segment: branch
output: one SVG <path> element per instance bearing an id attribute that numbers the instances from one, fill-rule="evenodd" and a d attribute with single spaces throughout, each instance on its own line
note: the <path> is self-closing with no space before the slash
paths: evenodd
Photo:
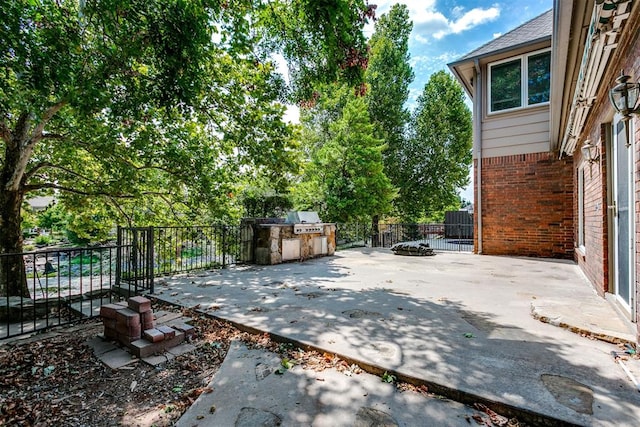
<path id="1" fill-rule="evenodd" d="M 29 124 L 32 118 L 30 113 L 24 112 L 21 114 L 16 125 L 16 134 L 11 141 L 11 148 L 16 150 L 18 155 L 11 176 L 6 182 L 5 189 L 9 191 L 17 191 L 21 183 L 28 163 L 31 158 L 35 146 L 43 137 L 44 128 L 54 115 L 66 105 L 67 101 L 60 101 L 47 109 L 43 115 L 40 121 L 33 129 L 29 136 Z"/>
<path id="2" fill-rule="evenodd" d="M 68 192 L 69 193 L 86 196 L 102 196 L 117 199 L 134 199 L 138 196 L 131 194 L 116 194 L 103 191 L 86 191 L 51 183 L 42 183 L 38 184 L 25 185 L 24 189 L 25 193 L 45 189 L 51 189 Z M 164 197 L 172 195 L 172 193 L 147 191 L 140 194 L 146 197 L 150 195 L 155 196 Z"/>
<path id="3" fill-rule="evenodd" d="M 132 227 L 132 220 L 130 216 L 126 214 L 126 213 L 121 207 L 119 203 L 117 203 L 116 199 L 112 197 L 108 197 L 108 198 L 111 203 L 126 219 L 127 223 L 129 227 Z"/>
<path id="4" fill-rule="evenodd" d="M 35 145 L 39 140 L 43 139 L 44 128 L 53 117 L 56 114 L 67 104 L 67 100 L 63 100 L 53 105 L 47 109 L 43 115 L 41 120 L 36 126 L 33 131 L 28 145 Z"/>
<path id="5" fill-rule="evenodd" d="M 26 172 L 24 176 L 25 182 L 35 176 L 38 171 L 44 168 L 57 169 L 61 170 L 75 177 L 79 178 L 88 182 L 95 185 L 101 185 L 101 183 L 81 174 L 80 173 L 66 167 L 54 164 L 50 162 L 41 162 L 33 167 L 30 171 Z"/>
<path id="6" fill-rule="evenodd" d="M 61 134 L 49 133 L 44 133 L 44 131 L 40 139 L 52 139 L 61 140 L 67 138 L 67 136 Z"/>
<path id="7" fill-rule="evenodd" d="M 174 203 L 171 203 L 165 196 L 159 195 L 159 196 L 168 206 L 174 218 L 178 218 L 179 214 L 175 211 L 174 207 Z"/>
<path id="8" fill-rule="evenodd" d="M 113 151 L 108 154 L 114 157 L 120 162 L 138 171 L 151 169 L 155 170 L 159 170 L 175 176 L 180 175 L 179 171 L 173 170 L 163 166 L 149 165 L 138 166 L 123 156 Z M 81 146 L 86 152 L 95 157 L 104 158 L 105 156 L 103 152 L 97 153 L 100 155 L 96 155 L 93 151 L 91 145 L 83 141 L 75 141 L 75 144 Z"/>
<path id="9" fill-rule="evenodd" d="M 27 192 L 45 189 L 51 189 L 68 192 L 74 194 L 86 196 L 101 196 L 118 198 L 123 199 L 134 199 L 136 196 L 129 194 L 112 194 L 105 191 L 85 191 L 72 188 L 52 183 L 41 183 L 39 184 L 32 184 L 24 186 L 24 191 Z"/>

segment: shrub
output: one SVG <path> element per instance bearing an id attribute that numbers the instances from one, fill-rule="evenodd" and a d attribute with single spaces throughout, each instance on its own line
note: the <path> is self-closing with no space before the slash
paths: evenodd
<path id="1" fill-rule="evenodd" d="M 36 245 L 48 245 L 52 240 L 50 236 L 46 235 L 39 235 L 35 237 L 34 241 Z"/>

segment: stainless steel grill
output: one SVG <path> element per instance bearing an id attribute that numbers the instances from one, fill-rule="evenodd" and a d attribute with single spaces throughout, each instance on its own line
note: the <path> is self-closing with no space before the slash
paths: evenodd
<path id="1" fill-rule="evenodd" d="M 323 226 L 317 212 L 311 211 L 292 211 L 288 213 L 286 223 L 293 224 L 293 230 L 294 234 L 306 234 L 323 233 Z"/>

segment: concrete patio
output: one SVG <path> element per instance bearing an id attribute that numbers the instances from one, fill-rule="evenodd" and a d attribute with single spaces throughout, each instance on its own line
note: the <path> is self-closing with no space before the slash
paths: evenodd
<path id="1" fill-rule="evenodd" d="M 273 266 L 249 266 L 156 280 L 156 297 L 169 302 L 191 307 L 254 330 L 271 333 L 356 362 L 372 373 L 393 372 L 401 379 L 429 385 L 430 389 L 464 402 L 494 402 L 508 414 L 516 414 L 534 424 L 635 425 L 640 417 L 640 394 L 621 366 L 614 361 L 610 351 L 621 351 L 617 345 L 583 336 L 588 333 L 613 341 L 634 342 L 632 326 L 620 318 L 610 303 L 595 294 L 578 268 L 571 262 L 439 252 L 435 257 L 399 257 L 384 249 L 354 249 L 338 252 L 336 256 Z M 638 359 L 624 362 L 635 377 L 640 378 Z M 533 317 L 564 326 L 559 328 Z M 243 395 L 236 397 L 241 406 Z"/>

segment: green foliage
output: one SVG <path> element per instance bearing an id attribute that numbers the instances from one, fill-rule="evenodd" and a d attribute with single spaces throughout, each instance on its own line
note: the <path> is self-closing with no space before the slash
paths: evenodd
<path id="1" fill-rule="evenodd" d="M 312 162 L 306 167 L 304 180 L 296 191 L 298 207 L 319 210 L 323 219 L 336 222 L 367 221 L 374 215 L 380 215 L 389 212 L 395 191 L 383 171 L 382 154 L 384 147 L 382 141 L 374 137 L 373 128 L 366 110 L 366 105 L 364 99 L 351 96 L 345 105 L 341 115 L 336 121 L 330 124 L 327 135 L 316 134 L 318 143 L 310 149 Z"/>
<path id="2" fill-rule="evenodd" d="M 66 227 L 67 220 L 65 210 L 61 203 L 57 203 L 48 207 L 37 215 L 37 224 L 40 228 L 52 230 L 55 229 L 62 229 Z"/>
<path id="3" fill-rule="evenodd" d="M 377 137 L 383 139 L 388 148 L 384 152 L 385 172 L 395 186 L 400 188 L 404 183 L 398 167 L 401 161 L 406 138 L 405 131 L 410 115 L 405 106 L 409 95 L 409 86 L 415 77 L 409 63 L 410 57 L 408 49 L 408 42 L 412 27 L 408 12 L 407 6 L 402 4 L 394 4 L 388 13 L 384 15 L 376 22 L 375 31 L 370 41 L 370 59 L 365 78 L 369 88 L 366 98 L 368 111 L 375 126 L 375 133 Z"/>
<path id="4" fill-rule="evenodd" d="M 421 218 L 436 218 L 447 209 L 457 210 L 461 204 L 457 192 L 468 184 L 468 174 L 472 159 L 472 134 L 471 113 L 464 102 L 464 94 L 462 89 L 452 76 L 443 70 L 432 75 L 419 99 L 411 121 L 410 136 L 402 150 L 402 158 L 397 167 L 402 184 L 398 201 L 398 208 L 404 221 L 414 221 Z"/>
<path id="5" fill-rule="evenodd" d="M 238 196 L 244 208 L 244 214 L 246 217 L 263 218 L 277 218 L 285 216 L 287 212 L 293 208 L 293 203 L 290 191 L 288 179 L 282 177 L 278 182 L 263 176 L 249 181 L 240 191 Z M 295 170 L 299 169 L 298 161 L 296 161 Z"/>
<path id="6" fill-rule="evenodd" d="M 352 87 L 360 84 L 367 65 L 366 41 L 361 30 L 366 21 L 374 17 L 375 7 L 367 5 L 364 0 L 337 0 L 327 1 L 305 0 L 263 2 L 260 14 L 261 29 L 267 34 L 260 46 L 265 50 L 282 54 L 289 64 L 289 70 L 294 78 L 294 83 L 291 88 L 293 99 L 313 102 L 315 88 L 318 82 L 329 83 L 337 80 L 345 82 Z"/>
<path id="7" fill-rule="evenodd" d="M 35 227 L 38 222 L 38 218 L 32 210 L 28 204 L 28 203 L 24 202 L 21 212 L 21 222 L 23 233 L 28 233 L 24 235 L 28 235 L 29 231 Z"/>
<path id="8" fill-rule="evenodd" d="M 388 373 L 386 370 L 381 377 L 382 382 L 388 383 L 392 383 L 396 381 L 396 376 L 393 375 Z"/>
<path id="9" fill-rule="evenodd" d="M 278 375 L 283 375 L 287 370 L 292 369 L 295 365 L 295 361 L 293 361 L 287 358 L 284 358 L 281 360 L 280 367 L 274 372 Z"/>
<path id="10" fill-rule="evenodd" d="M 52 238 L 48 235 L 39 235 L 35 237 L 34 242 L 37 245 L 47 245 L 51 243 L 52 242 Z"/>
<path id="11" fill-rule="evenodd" d="M 3 45 L 0 61 L 0 179 L 0 246 L 20 239 L 19 207 L 25 195 L 31 192 L 67 194 L 61 197 L 64 208 L 69 209 L 68 232 L 79 240 L 104 240 L 115 221 L 136 225 L 185 222 L 195 218 L 228 221 L 241 217 L 243 205 L 235 195 L 250 181 L 261 175 L 276 181 L 297 171 L 296 128 L 282 121 L 284 99 L 309 99 L 313 81 L 345 80 L 353 87 L 360 82 L 366 61 L 362 27 L 373 11 L 363 0 L 340 0 L 320 3 L 308 0 L 186 2 L 181 0 L 55 1 L 12 0 L 0 3 L 0 39 Z M 272 53 L 279 52 L 288 60 L 292 72 L 290 89 L 275 68 Z"/>

